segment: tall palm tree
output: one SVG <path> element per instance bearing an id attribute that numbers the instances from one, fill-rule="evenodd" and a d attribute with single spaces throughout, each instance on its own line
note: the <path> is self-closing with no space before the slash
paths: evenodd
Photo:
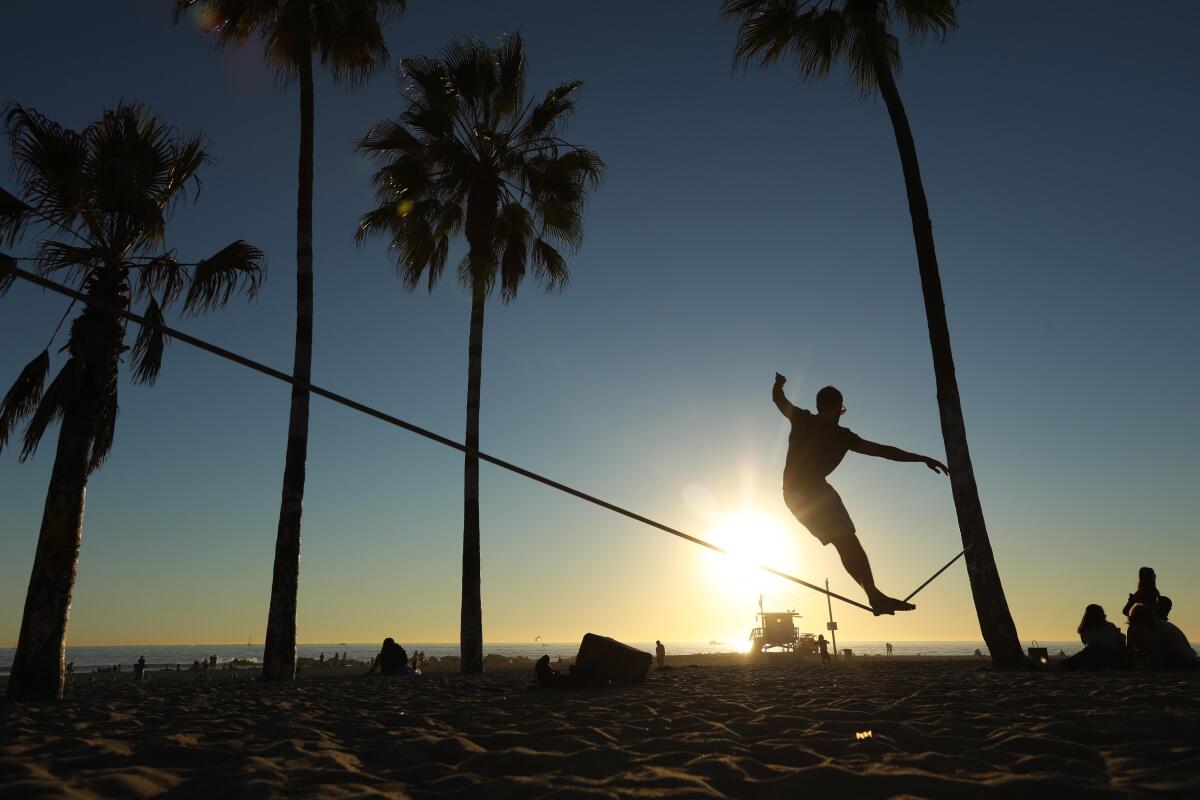
<path id="1" fill-rule="evenodd" d="M 13 105 L 4 116 L 19 194 L 0 190 L 0 240 L 12 243 L 29 228 L 41 226 L 36 262 L 41 273 L 59 273 L 105 307 L 85 304 L 70 325 L 64 364 L 43 393 L 51 359 L 49 345 L 22 372 L 0 404 L 0 449 L 20 422 L 27 419 L 20 454 L 21 461 L 33 455 L 51 423 L 60 422 L 58 441 L 15 655 L 7 687 L 9 698 L 51 699 L 62 695 L 66 630 L 83 529 L 84 502 L 88 476 L 101 465 L 112 447 L 118 409 L 118 373 L 126 335 L 124 321 L 112 313 L 144 299 L 146 324 L 139 331 L 131 351 L 132 380 L 151 385 L 157 378 L 166 339 L 160 326 L 169 307 L 181 298 L 183 313 L 200 313 L 223 306 L 236 294 L 256 295 L 263 275 L 264 254 L 244 241 L 235 241 L 204 261 L 182 264 L 165 244 L 166 224 L 176 206 L 201 185 L 196 171 L 209 160 L 200 137 L 183 137 L 138 105 L 119 105 L 79 132 L 64 128 L 33 110 Z M 12 284 L 0 279 L 0 295 Z"/>
<path id="2" fill-rule="evenodd" d="M 826 76 L 835 63 L 845 61 L 852 85 L 865 97 L 879 91 L 888 110 L 900 156 L 915 241 L 933 359 L 941 424 L 956 510 L 976 609 L 982 633 L 997 667 L 1017 667 L 1025 663 L 989 541 L 970 456 L 956 377 L 930 218 L 911 129 L 894 77 L 901 65 L 899 40 L 891 32 L 892 23 L 901 23 L 913 39 L 931 35 L 942 41 L 957 25 L 957 0 L 722 0 L 723 15 L 740 25 L 734 61 L 766 67 L 785 57 L 796 59 L 802 79 L 813 82 Z"/>
<path id="3" fill-rule="evenodd" d="M 387 61 L 388 53 L 380 24 L 405 10 L 407 0 L 173 0 L 176 22 L 192 8 L 220 46 L 240 46 L 256 36 L 265 44 L 265 59 L 284 86 L 297 80 L 300 90 L 300 141 L 297 206 L 297 317 L 289 425 L 267 629 L 264 642 L 263 677 L 267 680 L 292 680 L 296 671 L 296 630 L 301 522 L 306 466 L 313 330 L 313 271 L 312 226 L 314 111 L 313 60 L 318 60 L 339 83 L 360 85 Z"/>
<path id="4" fill-rule="evenodd" d="M 460 282 L 471 291 L 466 433 L 461 631 L 461 670 L 466 675 L 483 670 L 482 614 L 480 592 L 479 419 L 485 301 L 497 284 L 502 302 L 513 300 L 528 269 L 550 291 L 564 289 L 570 273 L 559 248 L 577 249 L 582 242 L 583 210 L 588 191 L 599 183 L 605 166 L 598 156 L 561 138 L 568 118 L 574 110 L 579 81 L 563 83 L 536 102 L 525 98 L 526 59 L 521 35 L 511 35 L 495 49 L 475 39 L 451 43 L 440 58 L 402 59 L 400 70 L 407 107 L 398 120 L 380 120 L 360 143 L 359 150 L 385 162 L 374 176 L 378 206 L 362 217 L 357 237 L 388 234 L 401 277 L 410 291 L 424 281 L 431 290 L 444 271 L 450 239 L 464 233 L 468 251 L 457 269 Z"/>

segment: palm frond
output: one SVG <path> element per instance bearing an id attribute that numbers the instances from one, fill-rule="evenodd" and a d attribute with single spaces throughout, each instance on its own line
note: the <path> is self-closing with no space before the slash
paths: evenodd
<path id="1" fill-rule="evenodd" d="M 457 276 L 460 286 L 470 292 L 473 297 L 481 297 L 485 298 L 490 295 L 495 285 L 497 277 L 495 270 L 480 270 L 472 266 L 469 251 L 461 259 L 457 268 Z"/>
<path id="2" fill-rule="evenodd" d="M 42 390 L 49 368 L 49 351 L 45 350 L 24 367 L 0 405 L 0 450 L 2 450 L 15 426 L 35 409 L 42 395 Z"/>
<path id="3" fill-rule="evenodd" d="M 176 300 L 184 289 L 187 277 L 185 268 L 180 265 L 173 251 L 152 257 L 150 260 L 137 265 L 138 279 L 135 287 L 134 296 L 139 299 L 145 297 L 162 297 L 162 306 L 168 306 Z"/>
<path id="4" fill-rule="evenodd" d="M 312 4 L 314 19 L 312 27 L 318 59 L 329 71 L 336 82 L 351 86 L 362 85 L 387 62 L 389 55 L 382 29 L 379 3 L 374 0 L 339 0 L 339 2 Z M 383 10 L 388 17 L 403 13 L 406 3 L 392 3 Z"/>
<path id="5" fill-rule="evenodd" d="M 155 383 L 161 367 L 162 357 L 168 338 L 163 329 L 164 321 L 161 309 L 155 299 L 151 298 L 143 315 L 144 319 L 131 352 L 134 383 L 151 384 Z"/>
<path id="6" fill-rule="evenodd" d="M 0 297 L 3 297 L 16 281 L 17 276 L 14 270 L 16 269 L 16 261 L 10 256 L 0 252 Z"/>
<path id="7" fill-rule="evenodd" d="M 0 187 L 0 244 L 12 245 L 18 240 L 29 217 L 33 215 L 33 210 L 19 198 Z"/>
<path id="8" fill-rule="evenodd" d="M 202 183 L 197 173 L 200 167 L 213 160 L 204 149 L 203 139 L 200 135 L 184 140 L 176 140 L 172 146 L 170 159 L 167 166 L 167 175 L 162 189 L 158 195 L 157 200 L 160 207 L 166 208 L 185 198 L 187 186 L 191 184 L 194 188 L 193 200 L 198 198 Z"/>
<path id="9" fill-rule="evenodd" d="M 80 134 L 64 128 L 36 111 L 12 103 L 5 112 L 5 129 L 10 142 L 12 171 L 20 187 L 20 194 L 26 204 L 48 218 L 69 227 L 74 223 L 85 201 L 85 183 L 83 171 L 87 156 L 86 143 Z"/>
<path id="10" fill-rule="evenodd" d="M 360 221 L 358 236 L 360 241 L 368 235 L 390 234 L 390 250 L 395 254 L 397 271 L 408 290 L 414 290 L 424 279 L 431 291 L 442 273 L 447 259 L 449 238 L 462 226 L 457 207 L 445 205 L 433 199 L 405 205 L 389 203 L 363 215 Z"/>
<path id="11" fill-rule="evenodd" d="M 846 48 L 846 58 L 849 71 L 850 85 L 856 89 L 861 97 L 871 96 L 878 88 L 876 73 L 876 59 L 882 59 L 883 66 L 894 74 L 899 73 L 902 65 L 898 39 L 892 34 L 869 29 L 855 28 L 849 36 Z"/>
<path id="12" fill-rule="evenodd" d="M 518 141 L 530 142 L 539 138 L 557 133 L 566 119 L 574 111 L 575 105 L 574 94 L 583 85 L 583 81 L 568 81 L 549 91 L 542 100 L 531 110 L 527 121 L 518 134 Z"/>
<path id="13" fill-rule="evenodd" d="M 563 291 L 569 282 L 569 269 L 564 258 L 553 246 L 539 237 L 535 239 L 531 248 L 531 259 L 534 273 L 543 283 L 547 292 Z"/>
<path id="14" fill-rule="evenodd" d="M 421 146 L 420 140 L 399 122 L 388 118 L 375 123 L 365 136 L 356 145 L 356 150 L 374 157 L 379 157 L 394 153 L 413 155 L 419 153 Z"/>
<path id="15" fill-rule="evenodd" d="M 426 107 L 414 104 L 400 116 L 403 121 L 423 134 L 430 137 L 442 137 L 454 135 L 454 119 L 448 112 L 440 108 Z"/>
<path id="16" fill-rule="evenodd" d="M 39 272 L 46 275 L 62 271 L 67 272 L 67 283 L 81 283 L 90 272 L 104 265 L 104 253 L 97 248 L 91 247 L 79 247 L 56 241 L 48 240 L 41 243 L 36 262 Z"/>
<path id="17" fill-rule="evenodd" d="M 398 73 L 404 84 L 403 89 L 409 97 L 411 106 L 427 110 L 446 110 L 452 108 L 456 100 L 456 91 L 447 67 L 441 60 L 424 56 L 418 56 L 401 59 L 398 66 Z"/>
<path id="18" fill-rule="evenodd" d="M 526 72 L 526 63 L 523 37 L 518 31 L 506 36 L 496 50 L 496 58 L 499 79 L 497 87 L 495 106 L 498 113 L 506 117 L 516 114 L 524 103 Z"/>
<path id="19" fill-rule="evenodd" d="M 734 65 L 748 65 L 755 61 L 760 68 L 770 66 L 791 51 L 793 44 L 793 28 L 798 10 L 796 0 L 724 0 L 722 4 L 722 14 L 725 19 L 738 24 L 738 33 L 734 51 Z"/>
<path id="20" fill-rule="evenodd" d="M 461 102 L 472 110 L 471 118 L 482 117 L 485 112 L 485 105 L 489 104 L 499 81 L 496 53 L 479 39 L 470 38 L 451 42 L 445 49 L 441 59 L 454 92 Z"/>
<path id="21" fill-rule="evenodd" d="M 515 299 L 520 284 L 526 274 L 529 248 L 531 241 L 534 237 L 533 220 L 528 210 L 518 202 L 506 202 L 501 208 L 497 216 L 494 234 L 494 244 L 499 267 L 500 296 L 503 302 L 510 302 Z"/>
<path id="22" fill-rule="evenodd" d="M 274 3 L 245 2 L 241 0 L 173 0 L 173 21 L 177 24 L 186 16 L 193 16 L 203 30 L 214 37 L 218 47 L 243 45 L 263 26 L 269 24 L 275 13 Z"/>
<path id="23" fill-rule="evenodd" d="M 262 251 L 242 240 L 237 240 L 212 256 L 197 263 L 184 303 L 184 313 L 201 313 L 215 309 L 227 304 L 235 292 L 245 293 L 250 300 L 256 296 L 263 280 L 265 269 L 265 257 Z"/>
<path id="24" fill-rule="evenodd" d="M 918 41 L 929 35 L 942 42 L 958 26 L 957 15 L 958 0 L 891 0 L 895 13 L 908 29 L 911 37 Z"/>
<path id="25" fill-rule="evenodd" d="M 99 395 L 93 401 L 95 411 L 92 420 L 92 430 L 87 469 L 88 475 L 100 467 L 111 451 L 114 438 L 118 412 L 116 375 L 113 371 L 110 382 L 100 388 Z"/>
<path id="26" fill-rule="evenodd" d="M 19 459 L 24 462 L 35 453 L 49 425 L 62 418 L 68 405 L 75 400 L 82 382 L 82 364 L 76 357 L 71 357 L 64 365 L 41 397 L 31 415 L 24 436 Z"/>
<path id="27" fill-rule="evenodd" d="M 162 240 L 171 198 L 184 187 L 196 169 L 206 158 L 196 141 L 194 152 L 189 144 L 180 140 L 175 129 L 156 118 L 141 105 L 123 103 L 112 109 L 106 109 L 100 120 L 88 126 L 84 134 L 89 152 L 82 169 L 88 190 L 88 201 L 84 221 L 94 237 L 113 240 L 119 251 L 135 251 Z M 185 162 L 176 162 L 177 150 Z M 176 167 L 182 175 L 175 176 Z"/>

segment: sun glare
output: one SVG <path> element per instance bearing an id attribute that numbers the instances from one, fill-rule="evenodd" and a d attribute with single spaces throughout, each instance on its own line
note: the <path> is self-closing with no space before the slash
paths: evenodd
<path id="1" fill-rule="evenodd" d="M 729 555 L 710 552 L 706 560 L 710 579 L 718 590 L 732 600 L 742 602 L 761 593 L 771 579 L 758 566 L 765 565 L 783 569 L 794 568 L 795 544 L 785 525 L 773 516 L 757 508 L 745 507 L 722 516 L 708 533 L 710 541 L 728 551 Z M 753 608 L 747 608 L 748 615 L 753 613 Z"/>

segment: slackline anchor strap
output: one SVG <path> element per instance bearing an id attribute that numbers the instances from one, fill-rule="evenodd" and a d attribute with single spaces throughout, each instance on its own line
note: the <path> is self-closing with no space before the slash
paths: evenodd
<path id="1" fill-rule="evenodd" d="M 727 556 L 732 555 L 726 549 L 524 468 L 485 453 L 406 421 L 310 383 L 299 381 L 289 374 L 164 325 L 158 325 L 165 334 L 192 346 L 289 384 L 306 388 L 312 393 L 354 410 L 461 452 L 476 455 L 479 459 L 667 533 Z M 8 272 L 29 282 L 100 309 L 111 315 L 132 321 L 143 326 L 147 325 L 144 317 L 128 310 L 118 308 L 36 274 L 21 269 L 0 253 L 0 277 Z M 864 610 L 874 612 L 870 606 L 765 565 L 757 564 L 756 568 Z M 910 594 L 906 601 L 935 579 L 961 556 L 961 553 Z"/>
<path id="2" fill-rule="evenodd" d="M 907 602 L 944 572 L 960 558 L 966 553 L 966 547 L 938 570 L 930 577 L 911 592 L 908 596 L 903 599 Z"/>

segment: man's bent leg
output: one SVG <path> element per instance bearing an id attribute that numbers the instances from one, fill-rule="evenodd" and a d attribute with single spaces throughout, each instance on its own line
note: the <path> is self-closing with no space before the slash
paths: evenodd
<path id="1" fill-rule="evenodd" d="M 855 534 L 847 534 L 832 541 L 846 570 L 855 581 L 872 597 L 879 593 L 874 582 L 869 560 L 860 542 Z"/>
<path id="2" fill-rule="evenodd" d="M 876 587 L 867 555 L 856 535 L 849 533 L 835 539 L 831 542 L 837 550 L 846 570 L 863 588 L 876 615 L 891 614 L 897 611 L 913 610 L 915 605 L 885 595 Z"/>
<path id="3" fill-rule="evenodd" d="M 913 610 L 915 606 L 883 594 L 875 585 L 868 557 L 856 535 L 854 525 L 839 496 L 831 486 L 825 484 L 808 492 L 784 491 L 785 502 L 795 517 L 824 545 L 833 544 L 838 551 L 845 569 L 864 589 L 875 614 L 891 614 L 896 611 Z"/>

